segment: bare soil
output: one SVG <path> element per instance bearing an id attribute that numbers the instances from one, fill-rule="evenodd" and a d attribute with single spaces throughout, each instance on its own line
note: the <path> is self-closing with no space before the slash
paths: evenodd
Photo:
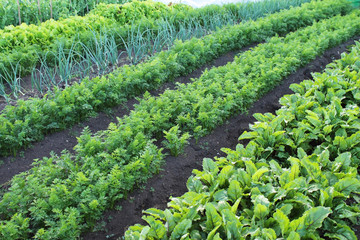
<path id="1" fill-rule="evenodd" d="M 185 150 L 184 154 L 178 157 L 168 156 L 160 174 L 151 179 L 140 189 L 136 190 L 130 194 L 127 199 L 118 202 L 114 209 L 104 213 L 103 218 L 98 223 L 97 231 L 82 234 L 82 239 L 88 240 L 107 239 L 117 239 L 122 236 L 129 226 L 139 223 L 146 224 L 142 219 L 142 211 L 151 208 L 165 209 L 171 196 L 175 197 L 180 196 L 187 191 L 186 183 L 191 174 L 193 169 L 202 169 L 202 162 L 203 158 L 209 158 L 225 156 L 220 148 L 229 148 L 234 149 L 238 143 L 238 138 L 245 130 L 249 130 L 249 126 L 256 120 L 251 116 L 255 113 L 264 113 L 269 112 L 273 113 L 281 107 L 279 100 L 282 96 L 293 93 L 288 87 L 294 83 L 299 83 L 306 79 L 312 79 L 311 72 L 321 72 L 327 64 L 341 57 L 341 53 L 347 51 L 349 46 L 354 44 L 354 40 L 360 40 L 360 35 L 340 45 L 325 52 L 322 56 L 318 57 L 310 63 L 284 79 L 283 83 L 268 93 L 253 105 L 246 114 L 238 114 L 230 119 L 224 124 L 215 129 L 211 134 L 199 140 L 198 144 L 193 140 Z M 234 53 L 229 53 L 228 57 L 224 56 L 218 59 L 215 64 L 224 65 L 230 56 L 234 56 Z M 359 240 L 360 234 L 360 226 L 354 226 L 353 228 Z"/>

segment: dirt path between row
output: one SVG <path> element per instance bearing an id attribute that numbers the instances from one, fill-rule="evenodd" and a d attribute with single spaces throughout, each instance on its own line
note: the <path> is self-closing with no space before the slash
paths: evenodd
<path id="1" fill-rule="evenodd" d="M 209 158 L 225 156 L 220 148 L 229 148 L 234 149 L 238 143 L 238 138 L 244 130 L 249 130 L 249 124 L 253 123 L 255 119 L 251 116 L 255 113 L 274 112 L 281 107 L 279 100 L 282 96 L 293 93 L 288 87 L 294 83 L 299 83 L 306 79 L 312 79 L 311 72 L 321 72 L 327 64 L 341 57 L 341 53 L 347 51 L 349 46 L 354 44 L 354 40 L 359 41 L 359 36 L 325 52 L 322 56 L 318 57 L 309 64 L 284 79 L 283 83 L 271 91 L 258 101 L 249 109 L 248 114 L 239 114 L 231 118 L 223 125 L 218 127 L 209 135 L 200 139 L 197 145 L 193 139 L 185 150 L 185 154 L 178 157 L 168 156 L 160 174 L 152 178 L 141 188 L 129 194 L 128 199 L 120 201 L 115 208 L 120 210 L 110 210 L 104 213 L 103 219 L 98 222 L 97 231 L 83 234 L 81 238 L 86 240 L 109 239 L 117 239 L 122 236 L 128 227 L 137 223 L 145 224 L 141 218 L 142 211 L 153 207 L 162 209 L 166 208 L 170 196 L 180 196 L 187 191 L 186 182 L 190 175 L 193 169 L 202 169 L 202 160 L 207 157 Z M 355 231 L 359 228 L 355 226 Z"/>

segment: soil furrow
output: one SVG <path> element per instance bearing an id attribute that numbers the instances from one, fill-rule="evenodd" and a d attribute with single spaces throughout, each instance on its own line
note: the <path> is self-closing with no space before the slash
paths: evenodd
<path id="1" fill-rule="evenodd" d="M 144 223 L 141 218 L 143 210 L 154 207 L 162 209 L 166 208 L 170 196 L 179 196 L 187 192 L 186 183 L 193 169 L 202 169 L 202 159 L 207 157 L 211 158 L 225 156 L 220 148 L 229 148 L 234 149 L 238 143 L 238 138 L 244 130 L 249 130 L 249 124 L 254 123 L 253 113 L 259 113 L 274 112 L 281 107 L 279 100 L 282 96 L 293 93 L 288 87 L 294 83 L 299 83 L 304 80 L 312 78 L 311 72 L 320 72 L 324 69 L 326 65 L 341 57 L 341 53 L 347 51 L 349 46 L 354 44 L 354 40 L 359 40 L 360 36 L 358 36 L 338 46 L 326 51 L 323 55 L 318 57 L 313 61 L 289 76 L 278 86 L 255 103 L 249 110 L 247 114 L 238 114 L 230 119 L 224 124 L 218 127 L 209 135 L 200 139 L 197 144 L 194 140 L 191 141 L 184 154 L 178 157 L 166 156 L 166 161 L 160 174 L 152 178 L 143 186 L 131 193 L 126 200 L 119 201 L 113 210 L 110 210 L 104 213 L 103 219 L 98 222 L 98 226 L 94 232 L 86 233 L 82 235 L 82 239 L 90 240 L 97 239 L 116 239 L 122 236 L 128 227 L 137 223 Z M 228 56 L 234 56 L 234 53 L 229 53 Z"/>

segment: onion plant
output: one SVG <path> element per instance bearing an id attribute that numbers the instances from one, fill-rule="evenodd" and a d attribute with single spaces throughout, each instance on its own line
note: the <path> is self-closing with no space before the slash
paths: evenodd
<path id="1" fill-rule="evenodd" d="M 148 29 L 147 32 L 147 34 L 145 35 L 147 39 L 147 47 L 148 51 L 147 51 L 149 55 L 153 55 L 158 52 L 162 51 L 164 48 L 164 47 L 168 46 L 172 44 L 169 40 L 167 32 L 164 30 L 155 31 L 152 29 Z"/>
<path id="2" fill-rule="evenodd" d="M 6 92 L 5 88 L 6 90 L 5 84 L 0 81 L 0 97 L 2 97 L 7 101 L 5 102 L 9 102 L 10 100 L 10 99 L 7 93 Z"/>
<path id="3" fill-rule="evenodd" d="M 31 82 L 32 88 L 37 90 L 38 91 L 42 94 L 44 93 L 44 90 L 51 90 L 53 86 L 57 86 L 56 76 L 56 72 L 54 68 L 48 65 L 47 61 L 47 54 L 43 57 L 39 56 L 40 63 L 40 67 L 38 68 L 34 68 L 31 74 Z"/>
<path id="4" fill-rule="evenodd" d="M 82 48 L 85 53 L 85 60 L 89 63 L 91 62 L 96 65 L 99 74 L 102 74 L 108 70 L 108 66 L 111 65 L 116 66 L 122 53 L 119 54 L 119 44 L 116 43 L 116 39 L 114 35 L 107 31 L 103 31 L 98 34 L 92 31 L 93 37 L 92 45 L 88 46 L 80 42 Z"/>
<path id="5" fill-rule="evenodd" d="M 12 94 L 15 99 L 17 99 L 20 93 L 23 94 L 21 90 L 21 80 L 20 73 L 21 69 L 20 62 L 18 62 L 14 65 L 10 63 L 10 69 L 3 66 L 1 66 L 1 72 L 4 74 L 0 74 L 0 82 L 2 83 L 3 87 L 5 82 L 5 84 L 9 87 L 10 94 L 6 95 L 8 96 Z M 5 87 L 4 87 L 3 88 L 4 94 L 5 92 Z M 6 99 L 8 100 L 11 98 L 7 97 Z"/>
<path id="6" fill-rule="evenodd" d="M 78 43 L 75 43 L 71 45 L 70 49 L 65 49 L 63 44 L 60 44 L 57 53 L 54 53 L 56 66 L 55 69 L 60 79 L 59 84 L 63 83 L 66 86 L 68 86 L 69 81 L 72 77 L 73 71 L 74 73 L 74 68 L 75 56 L 77 55 L 81 55 L 80 53 L 76 52 L 75 48 L 77 44 Z"/>
<path id="7" fill-rule="evenodd" d="M 138 63 L 145 57 L 147 48 L 147 44 L 148 44 L 146 36 L 145 36 L 148 31 L 149 30 L 141 31 L 140 26 L 136 27 L 136 26 L 130 28 L 127 33 L 127 39 L 125 39 L 120 35 L 118 35 L 121 39 L 125 48 L 128 57 L 132 64 L 136 64 Z"/>

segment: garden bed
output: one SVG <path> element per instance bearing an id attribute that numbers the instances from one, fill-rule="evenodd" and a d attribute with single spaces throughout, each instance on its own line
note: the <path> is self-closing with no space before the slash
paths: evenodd
<path id="1" fill-rule="evenodd" d="M 350 46 L 354 44 L 354 40 L 359 41 L 359 36 L 327 51 L 321 56 L 289 76 L 282 83 L 259 100 L 250 108 L 248 114 L 240 114 L 235 116 L 228 120 L 226 124 L 218 127 L 209 135 L 200 139 L 197 144 L 193 139 L 183 155 L 176 157 L 170 156 L 166 157 L 166 163 L 159 175 L 150 179 L 146 185 L 141 189 L 136 190 L 128 196 L 128 199 L 120 201 L 115 208 L 122 210 L 111 210 L 106 212 L 103 217 L 98 223 L 97 231 L 89 233 L 83 234 L 82 238 L 87 240 L 108 239 L 116 239 L 122 236 L 129 226 L 139 223 L 143 224 L 145 223 L 141 218 L 143 215 L 142 211 L 151 208 L 166 209 L 170 196 L 177 197 L 187 192 L 186 183 L 191 174 L 193 169 L 202 169 L 202 164 L 203 158 L 223 157 L 227 155 L 220 148 L 227 148 L 234 149 L 239 142 L 237 138 L 245 131 L 249 131 L 249 124 L 254 123 L 255 119 L 252 115 L 255 113 L 265 113 L 269 112 L 273 113 L 280 108 L 279 100 L 282 96 L 293 93 L 288 87 L 294 83 L 299 83 L 307 79 L 312 79 L 311 72 L 320 72 L 324 69 L 326 65 L 341 57 L 341 53 L 346 52 Z M 245 139 L 241 143 L 246 144 Z M 360 234 L 358 231 L 358 237 L 360 240 Z"/>

